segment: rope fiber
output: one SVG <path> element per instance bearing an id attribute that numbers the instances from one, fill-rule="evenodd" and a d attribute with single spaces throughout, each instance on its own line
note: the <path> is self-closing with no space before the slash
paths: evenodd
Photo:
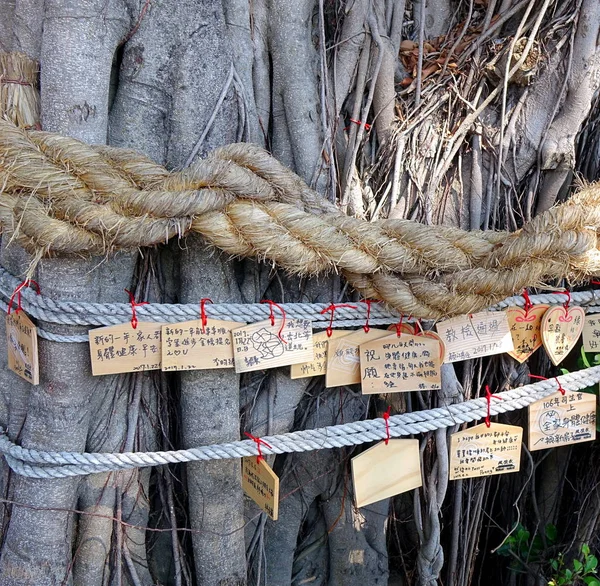
<path id="1" fill-rule="evenodd" d="M 22 476 L 47 479 L 68 477 L 135 468 L 196 461 L 247 457 L 258 455 L 257 445 L 251 439 L 175 451 L 119 453 L 83 453 L 43 451 L 21 447 L 11 442 L 0 427 L 0 451 L 13 471 Z M 385 439 L 389 430 L 389 437 L 402 437 L 455 426 L 485 418 L 487 414 L 487 402 L 484 396 L 464 402 L 433 409 L 401 414 L 389 417 L 387 430 L 385 419 L 381 418 L 281 434 L 262 438 L 270 447 L 263 445 L 261 449 L 263 454 L 278 454 L 334 448 L 348 447 Z M 490 414 L 495 415 L 524 408 L 536 401 L 555 393 L 561 387 L 567 391 L 581 390 L 600 382 L 600 365 L 580 371 L 495 394 L 502 401 L 494 401 L 490 407 Z"/>
<path id="2" fill-rule="evenodd" d="M 468 232 L 446 226 L 427 226 L 413 221 L 392 219 L 370 222 L 345 216 L 264 150 L 252 144 L 233 144 L 213 151 L 207 158 L 182 171 L 170 172 L 135 151 L 92 145 L 51 133 L 21 129 L 6 120 L 0 120 L 0 223 L 4 232 L 38 258 L 52 254 L 105 255 L 117 250 L 155 245 L 194 232 L 201 234 L 208 243 L 236 257 L 249 257 L 270 261 L 292 273 L 308 275 L 338 271 L 367 299 L 378 300 L 403 313 L 424 319 L 469 313 L 486 308 L 528 287 L 541 287 L 548 281 L 565 278 L 577 283 L 600 272 L 597 232 L 600 227 L 600 187 L 586 187 L 568 201 L 533 219 L 518 232 Z"/>

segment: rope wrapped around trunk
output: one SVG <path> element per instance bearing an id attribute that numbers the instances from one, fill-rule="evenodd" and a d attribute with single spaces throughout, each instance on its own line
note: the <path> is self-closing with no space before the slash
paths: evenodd
<path id="1" fill-rule="evenodd" d="M 312 275 L 338 271 L 366 298 L 383 301 L 398 311 L 427 319 L 478 311 L 528 287 L 540 287 L 550 280 L 566 278 L 576 283 L 600 272 L 597 235 L 600 224 L 600 188 L 591 185 L 567 202 L 539 216 L 516 232 L 468 232 L 444 226 L 428 226 L 405 220 L 366 221 L 345 216 L 264 150 L 252 144 L 234 144 L 213 151 L 208 158 L 183 171 L 170 172 L 135 151 L 101 146 L 90 146 L 71 138 L 45 132 L 24 130 L 0 119 L 0 220 L 2 230 L 38 258 L 52 254 L 105 255 L 117 250 L 155 245 L 196 231 L 210 244 L 234 256 L 268 260 L 294 274 Z"/>

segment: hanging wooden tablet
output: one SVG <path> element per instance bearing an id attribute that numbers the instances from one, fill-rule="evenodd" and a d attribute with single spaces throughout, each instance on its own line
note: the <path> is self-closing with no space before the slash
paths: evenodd
<path id="1" fill-rule="evenodd" d="M 264 459 L 260 458 L 257 462 L 257 457 L 254 456 L 242 458 L 242 486 L 245 493 L 271 518 L 276 521 L 278 517 L 279 495 L 279 478 Z"/>
<path id="2" fill-rule="evenodd" d="M 442 358 L 439 341 L 423 336 L 416 336 L 404 334 L 393 334 L 361 345 L 359 351 L 360 355 L 361 387 L 363 394 L 386 393 L 405 391 L 424 390 L 436 390 L 441 388 L 441 364 Z"/>
<path id="3" fill-rule="evenodd" d="M 466 430 L 452 434 L 450 446 L 449 479 L 453 480 L 482 477 L 519 471 L 523 431 L 522 427 L 493 423 L 489 428 L 483 423 Z"/>
<path id="4" fill-rule="evenodd" d="M 92 372 L 94 376 L 161 369 L 161 335 L 162 323 L 148 322 L 138 322 L 136 329 L 129 322 L 121 324 L 94 329 L 89 331 L 89 338 Z"/>
<path id="5" fill-rule="evenodd" d="M 233 348 L 231 331 L 242 326 L 244 322 L 239 322 L 207 319 L 204 328 L 201 320 L 195 320 L 173 324 L 166 324 L 162 326 L 162 371 L 198 370 L 234 367 Z"/>
<path id="6" fill-rule="evenodd" d="M 366 332 L 362 329 L 356 331 L 345 336 L 330 341 L 328 347 L 326 382 L 326 388 L 361 383 L 359 346 L 364 343 L 383 337 L 390 335 L 389 331 L 374 328 L 370 328 L 369 332 Z"/>
<path id="7" fill-rule="evenodd" d="M 444 362 L 453 362 L 512 351 L 514 348 L 506 314 L 502 312 L 483 311 L 478 313 L 461 316 L 442 321 L 435 325 L 437 330 L 446 347 Z"/>
<path id="8" fill-rule="evenodd" d="M 383 440 L 351 460 L 356 506 L 362 507 L 384 499 L 422 486 L 422 479 L 419 452 L 419 441 L 415 439 L 389 439 L 387 446 Z"/>
<path id="9" fill-rule="evenodd" d="M 543 316 L 550 306 L 545 304 L 539 304 L 531 307 L 527 310 L 520 307 L 510 307 L 506 310 L 511 334 L 514 346 L 514 350 L 507 353 L 521 363 L 528 359 L 538 348 L 542 346 L 541 329 L 541 325 Z"/>
<path id="10" fill-rule="evenodd" d="M 585 352 L 596 353 L 600 353 L 600 314 L 590 314 L 585 317 L 582 335 L 583 341 L 583 348 Z"/>
<path id="11" fill-rule="evenodd" d="M 304 378 L 322 375 L 326 374 L 328 348 L 330 340 L 334 340 L 340 337 L 347 336 L 349 332 L 342 330 L 332 330 L 330 338 L 325 330 L 313 335 L 314 358 L 312 361 L 291 365 L 290 374 L 291 379 L 295 379 Z"/>
<path id="12" fill-rule="evenodd" d="M 564 396 L 558 392 L 534 403 L 529 406 L 529 419 L 528 442 L 530 451 L 539 450 L 589 441 L 593 441 L 596 437 L 596 414 L 597 396 L 591 393 L 578 392 L 566 392 Z"/>
<path id="13" fill-rule="evenodd" d="M 6 319 L 5 323 L 6 329 L 8 356 L 8 368 L 16 374 L 30 383 L 34 385 L 39 384 L 39 366 L 37 336 L 37 328 L 22 309 L 6 315 Z"/>
<path id="14" fill-rule="evenodd" d="M 582 332 L 584 326 L 585 312 L 581 307 L 573 306 L 566 309 L 563 305 L 554 306 L 547 310 L 543 317 L 541 327 L 541 332 L 543 344 L 546 351 L 552 362 L 555 366 L 564 360 L 576 344 Z"/>
<path id="15" fill-rule="evenodd" d="M 281 319 L 276 319 L 273 326 L 268 318 L 267 320 L 251 324 L 232 330 L 235 369 L 238 373 L 267 369 L 310 361 L 314 359 L 312 325 L 309 320 L 297 319 L 286 319 L 284 324 Z"/>

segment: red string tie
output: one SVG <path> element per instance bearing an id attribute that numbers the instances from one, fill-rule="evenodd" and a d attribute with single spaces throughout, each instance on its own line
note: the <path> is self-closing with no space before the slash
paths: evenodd
<path id="1" fill-rule="evenodd" d="M 403 313 L 402 315 L 401 313 L 399 322 L 395 324 L 396 334 L 397 332 L 397 337 L 401 337 L 402 331 Z"/>
<path id="2" fill-rule="evenodd" d="M 369 321 L 370 317 L 371 309 L 371 305 L 372 301 L 370 300 L 365 300 L 361 301 L 367 305 L 367 310 L 365 326 L 364 324 L 363 329 L 366 334 L 370 331 Z"/>
<path id="3" fill-rule="evenodd" d="M 568 322 L 572 321 L 573 317 L 568 315 L 568 311 L 569 305 L 571 301 L 571 295 L 570 291 L 567 290 L 563 292 L 554 292 L 554 294 L 562 295 L 566 295 L 567 299 L 563 306 L 565 310 L 565 315 L 559 317 L 559 321 L 564 322 Z"/>
<path id="4" fill-rule="evenodd" d="M 554 377 L 558 387 L 557 390 L 559 392 L 564 396 L 566 392 L 566 391 L 562 386 L 558 378 Z M 546 377 L 545 377 L 537 375 L 529 374 L 529 377 L 532 378 L 540 380 L 550 380 Z"/>
<path id="5" fill-rule="evenodd" d="M 260 303 L 268 303 L 270 310 L 270 314 L 269 318 L 271 323 L 271 327 L 275 325 L 275 318 L 273 310 L 274 307 L 278 309 L 282 315 L 282 322 L 278 332 L 277 336 L 285 345 L 287 342 L 282 336 L 282 332 L 285 326 L 286 320 L 286 315 L 285 311 L 281 306 L 274 302 L 270 300 L 264 300 Z"/>
<path id="6" fill-rule="evenodd" d="M 271 449 L 272 449 L 271 445 L 262 439 L 254 436 L 250 432 L 245 432 L 245 435 L 256 443 L 258 452 L 257 459 L 257 464 L 262 460 L 264 460 L 264 456 L 262 455 L 261 444 Z"/>
<path id="7" fill-rule="evenodd" d="M 415 335 L 424 335 L 424 330 L 421 323 L 419 319 L 416 319 L 414 323 L 415 323 L 415 326 L 417 326 L 419 330 L 417 333 L 415 327 Z"/>
<path id="8" fill-rule="evenodd" d="M 17 306 L 15 310 L 17 314 L 22 311 L 21 300 L 22 299 L 21 292 L 22 288 L 33 286 L 35 289 L 37 295 L 41 294 L 40 286 L 37 282 L 31 279 L 27 279 L 19 284 L 15 289 L 12 294 L 9 301 L 7 313 L 10 315 L 15 296 L 17 297 Z"/>
<path id="9" fill-rule="evenodd" d="M 366 131 L 370 131 L 371 127 L 371 124 L 365 123 L 359 120 L 357 120 L 350 118 L 350 122 L 351 122 L 358 125 L 359 126 L 364 125 L 364 127 Z"/>
<path id="10" fill-rule="evenodd" d="M 492 394 L 490 390 L 489 385 L 486 385 L 485 389 L 486 389 L 487 413 L 485 420 L 486 427 L 491 428 L 491 399 L 493 398 L 499 400 L 503 400 L 502 397 Z"/>
<path id="11" fill-rule="evenodd" d="M 357 307 L 353 305 L 347 304 L 336 304 L 332 303 L 320 312 L 322 315 L 330 311 L 330 320 L 329 325 L 326 329 L 327 337 L 331 337 L 333 330 L 332 326 L 334 319 L 335 310 L 338 308 L 344 307 L 353 309 L 357 309 Z"/>
<path id="12" fill-rule="evenodd" d="M 129 295 L 132 312 L 131 324 L 133 329 L 136 329 L 139 322 L 137 318 L 136 307 L 142 306 L 148 304 L 148 302 L 136 302 L 133 294 L 129 290 L 125 289 L 125 292 Z"/>
<path id="13" fill-rule="evenodd" d="M 387 412 L 383 413 L 383 418 L 385 422 L 386 436 L 385 440 L 384 438 L 385 445 L 388 445 L 390 438 L 390 431 L 389 420 L 391 412 L 391 406 L 388 406 Z"/>
<path id="14" fill-rule="evenodd" d="M 207 317 L 205 307 L 205 305 L 207 302 L 212 304 L 213 303 L 211 299 L 209 298 L 202 298 L 200 304 L 200 313 L 202 330 L 202 334 L 206 333 L 205 332 L 205 328 L 207 324 Z"/>
<path id="15" fill-rule="evenodd" d="M 525 316 L 521 317 L 517 317 L 516 320 L 521 323 L 524 322 L 528 322 L 535 321 L 535 316 L 529 316 L 529 312 L 533 306 L 526 288 L 523 291 L 523 296 L 525 300 L 524 308 L 525 312 Z"/>

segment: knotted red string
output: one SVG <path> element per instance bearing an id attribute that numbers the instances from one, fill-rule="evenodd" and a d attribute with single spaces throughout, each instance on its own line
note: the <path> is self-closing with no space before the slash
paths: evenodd
<path id="1" fill-rule="evenodd" d="M 524 308 L 525 312 L 525 319 L 527 319 L 529 312 L 533 306 L 533 305 L 528 294 L 527 289 L 523 289 L 523 296 L 525 300 Z"/>
<path id="2" fill-rule="evenodd" d="M 205 305 L 207 302 L 212 304 L 213 303 L 211 299 L 209 298 L 202 298 L 200 304 L 200 311 L 202 330 L 202 334 L 206 333 L 205 332 L 205 327 L 207 324 L 207 317 L 205 309 Z"/>
<path id="3" fill-rule="evenodd" d="M 133 329 L 136 329 L 139 322 L 137 318 L 136 307 L 141 306 L 148 304 L 148 302 L 136 302 L 133 294 L 129 290 L 125 289 L 125 291 L 129 296 L 131 305 L 132 313 L 131 324 Z"/>
<path id="4" fill-rule="evenodd" d="M 485 388 L 486 392 L 487 410 L 487 414 L 485 419 L 485 423 L 486 427 L 491 428 L 491 399 L 493 398 L 499 400 L 503 400 L 502 397 L 492 394 L 488 384 Z"/>
<path id="5" fill-rule="evenodd" d="M 366 304 L 367 306 L 367 310 L 365 326 L 364 324 L 363 329 L 366 334 L 370 331 L 369 320 L 370 319 L 371 305 L 372 301 L 370 300 L 363 300 L 362 302 Z"/>
<path id="6" fill-rule="evenodd" d="M 552 292 L 555 294 L 566 295 L 567 299 L 563 306 L 565 310 L 565 316 L 563 317 L 559 317 L 559 321 L 564 322 L 568 322 L 572 321 L 573 317 L 568 315 L 568 311 L 569 305 L 571 301 L 571 295 L 570 291 L 567 290 L 563 292 Z"/>
<path id="7" fill-rule="evenodd" d="M 334 319 L 334 313 L 337 308 L 345 307 L 353 309 L 357 309 L 357 307 L 353 305 L 347 304 L 336 304 L 332 303 L 327 307 L 320 312 L 321 314 L 325 314 L 326 312 L 330 312 L 330 320 L 329 325 L 326 329 L 327 337 L 331 337 L 333 329 L 332 326 Z"/>
<path id="8" fill-rule="evenodd" d="M 15 289 L 12 294 L 9 301 L 7 313 L 10 315 L 15 296 L 17 296 L 17 306 L 14 313 L 17 313 L 22 310 L 21 301 L 21 290 L 26 287 L 33 285 L 36 291 L 37 296 L 41 294 L 41 291 L 38 283 L 31 279 L 27 279 L 19 284 Z"/>
<path id="9" fill-rule="evenodd" d="M 383 413 L 383 418 L 385 422 L 386 434 L 386 438 L 384 439 L 385 445 L 388 445 L 390 438 L 390 431 L 389 420 L 391 412 L 391 406 L 388 406 L 387 412 Z"/>
<path id="10" fill-rule="evenodd" d="M 554 377 L 558 387 L 557 390 L 559 392 L 564 396 L 566 392 L 566 391 L 562 386 L 558 378 Z M 545 377 L 537 375 L 529 374 L 529 377 L 532 378 L 540 380 L 550 380 L 546 377 Z"/>
<path id="11" fill-rule="evenodd" d="M 263 458 L 261 447 L 261 444 L 267 446 L 265 447 L 271 448 L 271 446 L 265 441 L 258 437 L 253 436 L 251 433 L 245 431 L 245 435 L 256 443 L 257 447 L 258 454 L 257 457 L 257 464 L 262 460 L 264 460 L 264 456 Z"/>
<path id="12" fill-rule="evenodd" d="M 403 313 L 402 315 L 401 313 L 399 322 L 395 324 L 396 334 L 397 332 L 397 337 L 400 337 L 402 333 L 402 327 L 403 317 Z"/>
<path id="13" fill-rule="evenodd" d="M 282 316 L 282 322 L 278 332 L 277 336 L 285 345 L 287 342 L 282 336 L 282 332 L 285 326 L 286 320 L 286 315 L 285 311 L 281 306 L 274 302 L 270 300 L 262 300 L 261 303 L 268 303 L 270 310 L 270 315 L 269 317 L 271 322 L 271 326 L 275 326 L 275 318 L 273 310 L 273 307 L 275 307 L 281 312 Z"/>
<path id="14" fill-rule="evenodd" d="M 351 118 L 348 120 L 353 123 L 359 125 L 359 126 L 364 124 L 365 130 L 369 131 L 371 128 L 371 124 L 365 123 L 359 120 L 356 120 Z"/>

